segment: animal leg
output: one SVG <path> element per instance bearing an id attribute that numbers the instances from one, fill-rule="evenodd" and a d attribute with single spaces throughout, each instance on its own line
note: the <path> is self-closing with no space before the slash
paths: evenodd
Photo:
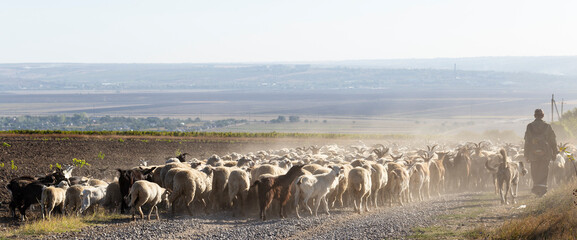
<path id="1" fill-rule="evenodd" d="M 328 204 L 328 202 L 326 198 L 326 197 L 323 198 L 325 206 L 325 210 L 326 214 L 330 216 Z"/>

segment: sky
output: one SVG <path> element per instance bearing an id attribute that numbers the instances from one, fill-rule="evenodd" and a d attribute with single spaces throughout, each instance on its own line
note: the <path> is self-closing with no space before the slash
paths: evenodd
<path id="1" fill-rule="evenodd" d="M 449 58 L 495 56 L 577 56 L 577 1 L 491 0 L 413 0 L 409 1 L 389 0 L 366 1 L 362 0 L 300 0 L 282 1 L 260 0 L 227 1 L 221 0 L 209 1 L 181 0 L 162 1 L 152 0 L 82 0 L 24 0 L 18 1 L 0 0 L 0 63 L 64 62 L 69 63 L 220 63 L 299 62 L 384 59 Z"/>

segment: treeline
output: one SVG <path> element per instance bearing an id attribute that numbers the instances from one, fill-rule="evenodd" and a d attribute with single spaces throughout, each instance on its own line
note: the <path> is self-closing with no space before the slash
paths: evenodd
<path id="1" fill-rule="evenodd" d="M 157 131 L 184 132 L 203 131 L 211 129 L 247 123 L 247 120 L 227 119 L 211 121 L 204 121 L 199 118 L 192 119 L 192 118 L 183 119 L 150 117 L 143 118 L 127 117 L 114 117 L 110 116 L 96 117 L 90 117 L 85 113 L 81 113 L 70 116 L 63 115 L 45 116 L 29 116 L 7 117 L 0 117 L 0 130 L 4 131 L 19 130 L 50 130 L 73 131 Z"/>
<path id="2" fill-rule="evenodd" d="M 415 137 L 411 135 L 389 134 L 391 135 L 373 134 L 346 134 L 324 133 L 287 133 L 273 132 L 259 133 L 237 132 L 180 132 L 158 131 L 73 131 L 51 130 L 11 130 L 9 131 L 0 131 L 0 133 L 31 135 L 61 135 L 65 136 L 76 135 L 89 135 L 112 136 L 145 136 L 168 137 L 206 137 L 229 138 L 315 138 L 338 139 L 412 139 Z"/>

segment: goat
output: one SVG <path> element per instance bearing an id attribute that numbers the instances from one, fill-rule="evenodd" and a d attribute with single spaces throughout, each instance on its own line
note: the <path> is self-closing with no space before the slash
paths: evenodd
<path id="1" fill-rule="evenodd" d="M 517 194 L 519 178 L 527 173 L 527 171 L 524 166 L 523 162 L 516 163 L 507 161 L 507 156 L 505 150 L 501 148 L 500 152 L 502 161 L 497 168 L 492 167 L 489 165 L 489 161 L 486 161 L 485 166 L 488 170 L 492 172 L 496 172 L 497 180 L 497 186 L 498 186 L 502 204 L 509 204 L 507 197 L 510 191 L 512 198 L 513 204 L 517 203 L 515 199 Z M 521 168 L 521 171 L 518 169 Z"/>
<path id="2" fill-rule="evenodd" d="M 285 218 L 284 207 L 288 201 L 291 193 L 292 184 L 296 178 L 304 174 L 302 169 L 304 165 L 294 165 L 285 175 L 281 175 L 276 177 L 263 177 L 253 183 L 252 187 L 256 186 L 258 190 L 258 195 L 260 210 L 260 216 L 261 220 L 266 221 L 266 211 L 270 206 L 274 199 L 278 199 L 280 202 L 280 210 L 279 214 L 281 218 Z"/>
<path id="3" fill-rule="evenodd" d="M 308 204 L 308 200 L 313 197 L 315 201 L 315 210 L 314 215 L 317 216 L 318 209 L 322 199 L 325 205 L 325 212 L 330 216 L 328 204 L 326 197 L 330 190 L 335 189 L 339 182 L 338 178 L 344 169 L 343 167 L 336 166 L 332 166 L 330 172 L 322 174 L 310 175 L 304 175 L 297 178 L 296 183 L 295 201 L 297 218 L 301 218 L 298 211 L 299 202 L 300 198 L 299 197 L 302 191 L 304 198 L 304 203 L 306 208 L 312 216 L 312 211 Z"/>

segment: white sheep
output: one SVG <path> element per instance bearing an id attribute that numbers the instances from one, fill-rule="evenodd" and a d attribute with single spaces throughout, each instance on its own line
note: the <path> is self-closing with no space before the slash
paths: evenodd
<path id="1" fill-rule="evenodd" d="M 135 218 L 135 213 L 137 209 L 140 214 L 142 220 L 144 217 L 141 207 L 145 204 L 151 204 L 151 208 L 146 219 L 150 220 L 150 216 L 153 210 L 155 210 L 157 220 L 160 219 L 157 205 L 163 201 L 168 202 L 168 196 L 171 191 L 161 187 L 158 184 L 144 180 L 137 180 L 132 186 L 129 193 L 130 200 L 129 207 L 133 209 L 132 220 L 136 219 Z"/>
<path id="2" fill-rule="evenodd" d="M 355 167 L 349 171 L 347 191 L 350 191 L 352 195 L 355 209 L 358 213 L 362 213 L 362 206 L 363 200 L 365 203 L 365 209 L 368 213 L 369 210 L 367 204 L 368 199 L 371 193 L 372 182 L 371 177 L 371 171 L 361 167 Z M 370 168 L 370 166 L 367 167 Z"/>
<path id="3" fill-rule="evenodd" d="M 379 164 L 380 163 L 371 162 L 370 165 L 372 169 L 371 170 L 371 179 L 372 183 L 371 188 L 371 201 L 374 207 L 377 208 L 378 206 L 377 201 L 378 203 L 379 196 L 382 195 L 378 193 L 384 189 L 388 181 L 388 172 L 387 167 L 388 166 Z"/>
<path id="4" fill-rule="evenodd" d="M 102 180 L 96 179 L 90 179 L 86 184 L 86 186 L 101 187 L 103 186 L 104 187 L 108 186 L 108 183 Z"/>
<path id="5" fill-rule="evenodd" d="M 118 181 L 115 181 L 111 183 L 106 187 L 106 193 L 105 197 L 101 201 L 103 207 L 110 209 L 110 211 L 114 211 L 118 209 L 119 209 L 120 206 L 122 201 L 122 195 L 120 189 L 120 187 Z"/>
<path id="6" fill-rule="evenodd" d="M 265 174 L 276 175 L 274 176 L 285 174 L 285 170 L 277 166 L 268 164 L 264 164 L 264 165 L 255 166 L 251 171 L 251 185 L 252 185 L 264 174 Z"/>
<path id="7" fill-rule="evenodd" d="M 217 210 L 222 207 L 229 208 L 231 201 L 227 202 L 228 198 L 228 191 L 224 191 L 228 183 L 230 174 L 232 169 L 228 167 L 220 166 L 222 167 L 215 167 L 213 170 L 212 186 L 212 190 L 209 197 L 212 204 L 212 210 Z M 236 161 L 235 164 L 236 166 Z"/>
<path id="8" fill-rule="evenodd" d="M 389 201 L 389 206 L 392 206 L 393 199 L 397 200 L 397 201 L 402 207 L 403 203 L 403 198 L 408 202 L 408 194 L 410 177 L 408 172 L 405 167 L 399 167 L 389 171 L 388 175 L 389 179 L 388 181 L 387 188 L 390 194 Z"/>
<path id="9" fill-rule="evenodd" d="M 68 213 L 76 213 L 77 217 L 79 215 L 82 203 L 82 201 L 81 194 L 84 189 L 84 186 L 80 185 L 73 185 L 67 189 L 65 195 L 65 208 Z"/>
<path id="10" fill-rule="evenodd" d="M 41 199 L 41 203 L 42 215 L 43 219 L 48 219 L 49 221 L 52 212 L 57 205 L 60 208 L 62 212 L 66 212 L 65 211 L 64 205 L 66 197 L 66 190 L 68 189 L 69 185 L 67 181 L 63 181 L 58 184 L 58 187 L 52 187 L 54 186 L 44 188 L 42 192 Z"/>
<path id="11" fill-rule="evenodd" d="M 212 174 L 209 175 L 203 172 L 199 171 L 195 169 L 188 169 L 186 170 L 177 172 L 174 177 L 173 184 L 173 193 L 169 196 L 169 201 L 172 206 L 172 213 L 175 214 L 175 202 L 182 198 L 185 205 L 189 214 L 192 215 L 191 206 L 192 202 L 196 200 L 203 201 L 206 199 L 211 189 L 212 179 Z"/>
<path id="12" fill-rule="evenodd" d="M 101 204 L 101 200 L 105 198 L 107 186 L 95 187 L 88 186 L 86 187 L 85 187 L 81 194 L 82 201 L 81 212 L 81 213 L 85 213 L 85 211 L 89 208 L 94 208 L 99 205 Z"/>
<path id="13" fill-rule="evenodd" d="M 315 202 L 315 208 L 314 215 L 317 216 L 318 209 L 322 200 L 325 205 L 325 212 L 330 215 L 329 211 L 328 204 L 326 197 L 330 190 L 335 189 L 339 182 L 338 178 L 340 174 L 345 168 L 337 166 L 332 166 L 330 172 L 326 173 L 319 174 L 313 175 L 304 175 L 297 178 L 296 182 L 296 186 L 295 201 L 297 217 L 301 218 L 300 217 L 298 210 L 300 195 L 302 193 L 304 197 L 304 203 L 306 208 L 312 216 L 312 211 L 308 204 L 308 199 L 314 198 Z"/>
<path id="14" fill-rule="evenodd" d="M 244 213 L 245 202 L 247 199 L 250 187 L 250 179 L 249 175 L 245 170 L 236 168 L 230 172 L 229 178 L 227 184 L 228 191 L 229 203 L 232 203 L 235 209 L 233 212 L 234 217 L 239 210 L 243 216 Z M 234 201 L 235 197 L 237 199 L 236 204 Z"/>

